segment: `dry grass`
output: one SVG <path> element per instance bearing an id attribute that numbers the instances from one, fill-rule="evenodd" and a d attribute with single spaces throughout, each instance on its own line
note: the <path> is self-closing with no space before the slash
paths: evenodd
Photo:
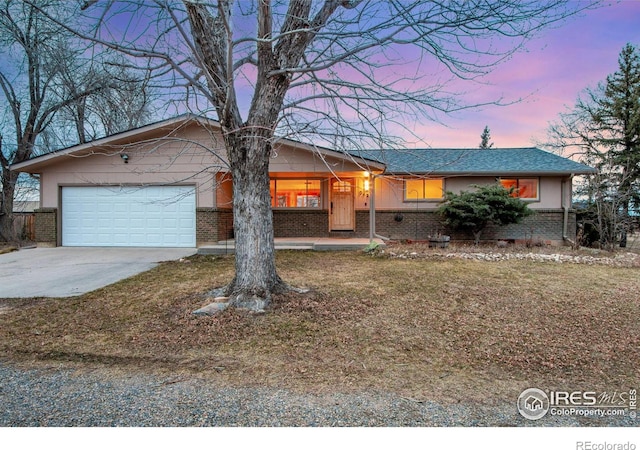
<path id="1" fill-rule="evenodd" d="M 66 365 L 124 371 L 157 371 L 181 377 L 203 377 L 224 384 L 248 386 L 258 385 L 317 391 L 382 390 L 417 399 L 431 398 L 441 401 L 479 400 L 513 398 L 525 387 L 613 390 L 637 386 L 640 363 L 640 337 L 638 330 L 640 280 L 638 269 L 528 262 L 482 262 L 458 260 L 398 260 L 375 258 L 359 253 L 282 252 L 277 255 L 281 275 L 294 285 L 314 288 L 310 294 L 277 297 L 269 313 L 257 316 L 230 310 L 213 317 L 195 317 L 191 312 L 207 303 L 202 294 L 231 280 L 233 265 L 232 258 L 194 257 L 190 263 L 172 262 L 100 290 L 76 298 L 0 301 L 0 306 L 16 306 L 0 315 L 0 358 L 21 364 Z"/>
<path id="2" fill-rule="evenodd" d="M 0 243 L 0 255 L 3 254 L 12 252 L 18 250 L 18 248 L 14 246 L 9 245 L 9 244 Z"/>

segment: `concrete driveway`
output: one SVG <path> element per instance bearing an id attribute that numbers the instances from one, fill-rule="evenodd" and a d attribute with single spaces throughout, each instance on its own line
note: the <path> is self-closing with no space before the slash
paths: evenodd
<path id="1" fill-rule="evenodd" d="M 114 248 L 92 247 L 57 247 L 55 248 L 32 248 L 0 255 L 0 298 L 57 297 L 77 296 L 151 269 L 162 261 L 174 260 L 195 254 L 196 248 Z"/>

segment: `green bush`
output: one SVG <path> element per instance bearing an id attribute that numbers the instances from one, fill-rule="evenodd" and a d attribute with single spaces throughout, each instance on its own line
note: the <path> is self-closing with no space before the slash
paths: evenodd
<path id="1" fill-rule="evenodd" d="M 501 226 L 519 222 L 525 217 L 533 213 L 524 201 L 512 195 L 513 189 L 508 190 L 499 184 L 480 186 L 474 185 L 475 191 L 463 191 L 458 194 L 446 192 L 444 203 L 439 207 L 438 211 L 444 218 L 446 224 L 455 230 L 469 231 L 473 233 L 476 245 L 479 243 L 481 232 L 490 224 Z"/>

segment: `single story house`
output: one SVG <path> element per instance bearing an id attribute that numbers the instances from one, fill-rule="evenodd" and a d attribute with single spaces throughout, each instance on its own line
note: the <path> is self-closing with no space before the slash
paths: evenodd
<path id="1" fill-rule="evenodd" d="M 382 236 L 392 239 L 424 239 L 435 233 L 453 234 L 453 239 L 472 239 L 447 230 L 434 212 L 446 191 L 460 192 L 475 184 L 500 182 L 506 186 L 515 186 L 518 193 L 537 213 L 521 224 L 486 231 L 484 239 L 537 239 L 558 243 L 575 237 L 575 214 L 571 208 L 572 178 L 576 175 L 594 173 L 594 169 L 536 148 L 490 149 L 381 149 L 344 153 L 286 139 L 275 141 L 270 166 L 275 237 L 315 237 L 332 236 L 359 237 Z M 145 246 L 194 247 L 233 238 L 232 184 L 219 125 L 216 121 L 191 115 L 185 115 L 36 157 L 13 166 L 13 170 L 37 174 L 40 178 L 40 207 L 36 212 L 36 240 L 40 245 L 63 246 Z"/>

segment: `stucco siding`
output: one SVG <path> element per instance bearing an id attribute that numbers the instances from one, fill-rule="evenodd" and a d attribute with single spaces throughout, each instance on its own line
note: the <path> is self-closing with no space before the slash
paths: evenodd
<path id="1" fill-rule="evenodd" d="M 59 188 L 63 186 L 188 184 L 197 186 L 197 206 L 203 208 L 226 208 L 231 206 L 232 188 L 225 149 L 221 138 L 194 124 L 184 129 L 176 130 L 171 136 L 159 135 L 147 138 L 144 143 L 95 147 L 88 150 L 81 156 L 62 155 L 43 169 L 41 180 L 42 207 L 59 208 Z M 351 176 L 363 174 L 362 167 L 351 161 L 343 161 L 332 155 L 322 157 L 307 150 L 277 144 L 270 162 L 270 171 L 275 174 L 297 176 L 319 176 L 327 179 L 331 174 L 330 169 Z M 127 163 L 122 159 L 121 154 L 127 154 Z"/>
<path id="2" fill-rule="evenodd" d="M 309 174 L 328 173 L 343 173 L 347 172 L 352 176 L 358 175 L 369 169 L 362 163 L 356 163 L 352 158 L 343 156 L 337 152 L 329 152 L 321 150 L 316 151 L 306 148 L 298 148 L 287 145 L 276 143 L 270 162 L 269 169 L 271 173 L 293 173 L 293 172 Z"/>
<path id="3" fill-rule="evenodd" d="M 90 153 L 80 156 L 62 156 L 43 170 L 41 180 L 42 208 L 59 208 L 59 187 L 64 186 L 119 185 L 145 185 L 176 184 L 197 185 L 197 205 L 203 207 L 215 207 L 215 179 L 217 173 L 226 167 L 223 159 L 220 155 L 219 142 L 212 138 L 199 127 L 191 127 L 169 138 L 155 138 L 144 144 L 121 146 L 97 147 L 92 149 Z M 121 154 L 127 154 L 127 163 L 122 159 Z M 194 144 L 197 139 L 202 144 Z"/>
<path id="4" fill-rule="evenodd" d="M 435 210 L 439 205 L 441 201 L 405 200 L 403 179 L 396 177 L 380 177 L 376 179 L 375 192 L 376 210 Z M 539 199 L 528 203 L 530 208 L 536 210 L 563 208 L 562 197 L 562 184 L 565 179 L 561 177 L 531 177 L 539 179 Z M 474 185 L 484 185 L 496 183 L 496 176 L 487 177 L 457 176 L 444 178 L 444 190 L 456 193 L 472 190 Z M 357 207 L 362 208 L 365 204 L 358 204 Z"/>

